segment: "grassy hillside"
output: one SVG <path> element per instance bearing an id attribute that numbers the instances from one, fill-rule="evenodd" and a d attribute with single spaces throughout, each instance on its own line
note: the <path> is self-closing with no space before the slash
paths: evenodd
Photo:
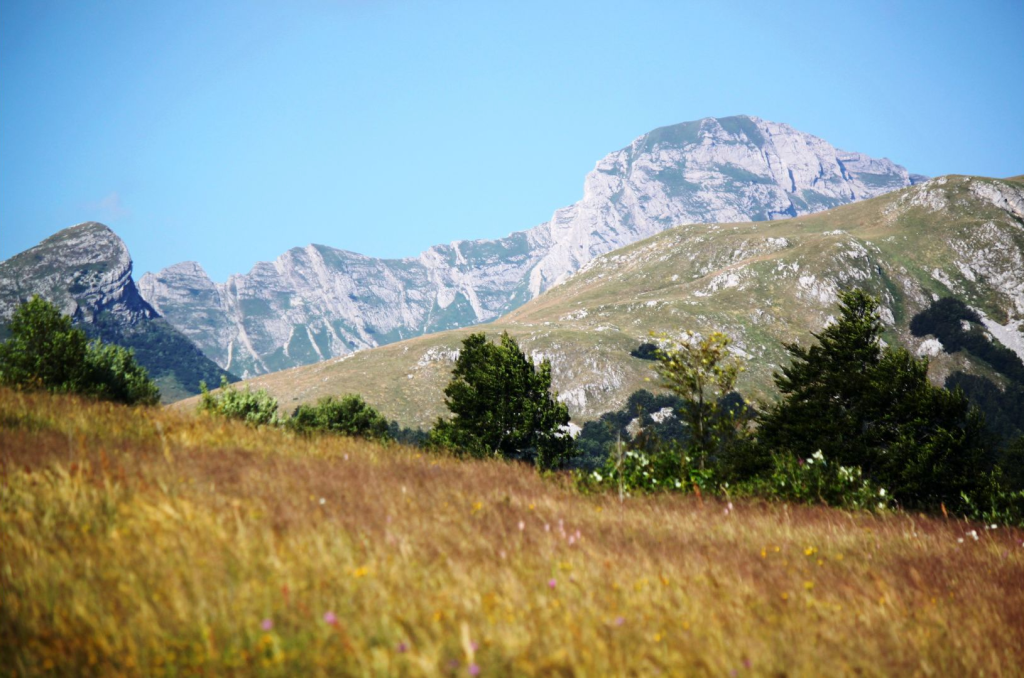
<path id="1" fill-rule="evenodd" d="M 651 376 L 650 363 L 628 355 L 652 331 L 679 334 L 684 330 L 728 332 L 749 364 L 738 386 L 745 397 L 759 399 L 773 398 L 772 372 L 788 360 L 782 343 L 808 340 L 835 312 L 837 290 L 860 286 L 882 298 L 887 341 L 917 349 L 923 341 L 908 330 L 910 320 L 939 297 L 954 296 L 986 315 L 986 331 L 1024 351 L 1024 192 L 1016 181 L 951 176 L 825 212 L 785 221 L 681 226 L 599 258 L 566 282 L 493 323 L 425 336 L 318 364 L 258 377 L 252 383 L 268 388 L 287 409 L 329 393 L 358 392 L 387 416 L 411 426 L 427 426 L 444 411 L 442 392 L 462 339 L 471 332 L 510 333 L 535 357 L 549 357 L 553 363 L 554 383 L 578 422 L 617 408 Z M 998 379 L 985 364 L 964 355 L 939 353 L 933 360 L 932 378 L 940 385 L 951 372 L 962 370 Z"/>
<path id="2" fill-rule="evenodd" d="M 476 675 L 1012 675 L 1024 651 L 1024 532 L 907 515 L 848 514 L 837 510 L 738 502 L 733 506 L 674 495 L 631 499 L 582 496 L 524 466 L 492 462 L 463 462 L 338 438 L 310 439 L 167 411 L 138 409 L 0 390 L 0 666 L 13 675 L 57 674 Z"/>

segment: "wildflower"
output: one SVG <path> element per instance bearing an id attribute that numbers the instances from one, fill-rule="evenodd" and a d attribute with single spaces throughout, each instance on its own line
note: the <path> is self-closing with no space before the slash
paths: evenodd
<path id="1" fill-rule="evenodd" d="M 616 618 L 614 622 L 615 626 L 622 626 L 625 622 L 625 618 L 621 616 L 616 617 Z"/>
<path id="2" fill-rule="evenodd" d="M 324 613 L 323 618 L 324 622 L 330 625 L 337 625 L 338 621 L 337 617 L 333 611 L 328 611 Z"/>
<path id="3" fill-rule="evenodd" d="M 555 578 L 550 578 L 548 582 L 548 586 L 551 590 L 555 588 L 557 583 Z"/>
<path id="4" fill-rule="evenodd" d="M 822 450 L 819 449 L 814 453 L 808 461 L 808 463 L 812 463 L 812 461 L 816 461 L 821 463 L 822 465 L 826 465 L 826 464 Z"/>
<path id="5" fill-rule="evenodd" d="M 525 530 L 525 522 L 521 519 L 518 523 L 518 528 L 521 532 Z"/>
<path id="6" fill-rule="evenodd" d="M 964 541 L 965 540 L 961 537 L 959 538 L 957 538 L 957 543 L 962 544 Z"/>
<path id="7" fill-rule="evenodd" d="M 319 503 L 321 506 L 326 504 L 326 499 L 323 497 L 320 497 L 319 499 Z"/>
<path id="8" fill-rule="evenodd" d="M 268 618 L 264 618 L 261 623 L 260 626 L 263 631 L 271 631 L 274 625 L 272 619 Z"/>
<path id="9" fill-rule="evenodd" d="M 468 669 L 469 675 L 474 676 L 478 676 L 481 670 L 478 664 L 473 663 L 469 665 Z"/>
<path id="10" fill-rule="evenodd" d="M 397 646 L 396 648 L 397 652 L 401 653 L 405 653 L 408 649 L 408 645 L 404 642 L 400 642 Z"/>
<path id="11" fill-rule="evenodd" d="M 593 478 L 599 483 L 603 481 L 603 477 L 598 471 L 594 471 L 592 474 Z"/>
<path id="12" fill-rule="evenodd" d="M 966 533 L 976 541 L 978 541 L 979 538 L 977 533 L 976 530 L 972 530 Z"/>
<path id="13" fill-rule="evenodd" d="M 879 491 L 879 496 L 884 498 L 886 496 L 886 492 L 885 488 L 880 488 Z"/>

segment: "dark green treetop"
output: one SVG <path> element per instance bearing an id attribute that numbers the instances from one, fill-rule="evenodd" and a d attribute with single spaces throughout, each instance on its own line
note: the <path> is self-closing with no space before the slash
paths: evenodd
<path id="1" fill-rule="evenodd" d="M 949 391 L 933 386 L 927 379 L 928 362 L 901 348 L 881 347 L 878 301 L 861 290 L 840 293 L 840 318 L 815 336 L 817 344 L 807 349 L 792 343 L 786 347 L 794 361 L 775 377 L 783 398 L 761 418 L 758 435 L 760 445 L 767 451 L 786 451 L 806 459 L 819 450 L 842 465 L 862 467 L 864 474 L 906 507 L 920 508 L 959 507 L 961 493 L 972 494 L 989 464 L 984 420 L 959 390 Z"/>
<path id="2" fill-rule="evenodd" d="M 36 296 L 15 310 L 9 328 L 12 337 L 0 346 L 0 383 L 16 388 L 43 389 L 53 392 L 82 394 L 128 404 L 156 404 L 159 400 L 159 389 L 149 378 L 146 370 L 138 365 L 131 350 L 98 341 L 90 342 L 83 331 L 73 327 L 71 319 L 62 315 L 57 307 Z"/>
<path id="3" fill-rule="evenodd" d="M 550 392 L 551 366 L 546 359 L 537 367 L 525 356 L 515 340 L 504 332 L 498 345 L 488 342 L 484 333 L 476 333 L 465 339 L 450 382 L 444 391 L 446 405 L 453 415 L 451 419 L 438 421 L 430 435 L 433 444 L 460 450 L 473 456 L 495 456 L 507 459 L 532 460 L 542 469 L 560 467 L 574 452 L 573 440 L 563 428 L 569 423 L 568 409 Z"/>
<path id="4" fill-rule="evenodd" d="M 297 407 L 287 425 L 294 430 L 303 433 L 328 432 L 382 441 L 391 439 L 388 422 L 376 409 L 369 405 L 358 395 L 346 395 L 339 398 L 330 395 L 319 399 L 315 405 L 303 404 Z"/>

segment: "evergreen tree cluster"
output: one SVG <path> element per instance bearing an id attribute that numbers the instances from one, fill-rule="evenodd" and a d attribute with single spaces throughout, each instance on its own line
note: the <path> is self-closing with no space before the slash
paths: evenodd
<path id="1" fill-rule="evenodd" d="M 56 393 L 74 393 L 131 405 L 154 405 L 159 402 L 159 389 L 150 379 L 146 370 L 137 364 L 132 350 L 98 340 L 90 341 L 83 331 L 72 326 L 71 318 L 64 315 L 52 304 L 37 296 L 15 309 L 9 328 L 10 338 L 0 346 L 0 384 L 15 388 L 47 390 Z"/>

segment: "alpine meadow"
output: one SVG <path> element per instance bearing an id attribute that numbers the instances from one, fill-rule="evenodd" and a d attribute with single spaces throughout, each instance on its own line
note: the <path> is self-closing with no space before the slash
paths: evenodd
<path id="1" fill-rule="evenodd" d="M 1023 89 L 1006 85 L 1024 71 L 1024 5 L 1003 0 L 906 6 L 899 3 L 580 3 L 151 3 L 0 0 L 0 492 L 0 676 L 749 677 L 861 676 L 1024 677 L 1024 173 Z"/>

